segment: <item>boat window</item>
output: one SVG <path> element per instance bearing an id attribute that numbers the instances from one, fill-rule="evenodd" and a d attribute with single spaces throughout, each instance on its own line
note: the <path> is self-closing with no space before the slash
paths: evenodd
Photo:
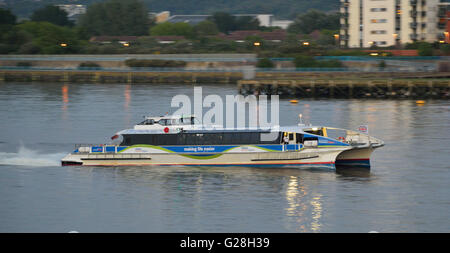
<path id="1" fill-rule="evenodd" d="M 289 140 L 294 140 L 294 133 L 289 133 Z"/>
<path id="2" fill-rule="evenodd" d="M 163 126 L 166 126 L 171 125 L 169 120 L 165 119 L 160 119 L 157 123 Z"/>
<path id="3" fill-rule="evenodd" d="M 304 132 L 316 135 L 323 136 L 323 132 L 321 127 L 320 129 L 312 129 L 304 130 Z"/>
<path id="4" fill-rule="evenodd" d="M 152 125 L 156 122 L 152 119 L 147 119 L 138 124 L 139 125 Z"/>
<path id="5" fill-rule="evenodd" d="M 299 133 L 296 133 L 296 139 L 297 143 L 303 143 L 303 135 Z"/>

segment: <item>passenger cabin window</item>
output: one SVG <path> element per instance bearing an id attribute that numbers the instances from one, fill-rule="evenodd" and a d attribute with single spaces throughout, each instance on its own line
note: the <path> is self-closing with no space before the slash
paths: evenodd
<path id="1" fill-rule="evenodd" d="M 323 136 L 323 133 L 322 129 L 313 130 L 311 129 L 309 130 L 304 130 L 304 132 L 316 135 Z"/>
<path id="2" fill-rule="evenodd" d="M 163 126 L 167 126 L 172 124 L 171 123 L 170 120 L 166 119 L 160 119 L 157 123 Z"/>
<path id="3" fill-rule="evenodd" d="M 142 122 L 137 125 L 152 125 L 156 122 L 152 119 L 147 119 Z"/>
<path id="4" fill-rule="evenodd" d="M 120 144 L 125 146 L 132 145 L 141 144 L 158 145 L 222 145 L 257 144 L 280 144 L 281 140 L 281 133 L 278 133 L 275 139 L 267 140 L 267 141 L 261 138 L 261 132 L 216 132 L 214 133 L 189 133 L 167 134 L 148 134 L 128 135 L 124 135 L 124 141 Z"/>

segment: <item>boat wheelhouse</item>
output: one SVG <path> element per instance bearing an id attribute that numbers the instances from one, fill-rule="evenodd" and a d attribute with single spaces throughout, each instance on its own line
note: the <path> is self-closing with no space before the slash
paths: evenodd
<path id="1" fill-rule="evenodd" d="M 370 155 L 374 149 L 384 145 L 382 141 L 362 133 L 349 130 L 319 126 L 306 126 L 302 124 L 290 127 L 252 128 L 224 128 L 220 126 L 201 126 L 193 115 L 188 116 L 174 116 L 146 117 L 144 121 L 136 125 L 131 129 L 122 130 L 112 137 L 114 141 L 110 144 L 96 145 L 78 145 L 74 151 L 62 159 L 62 165 L 110 166 L 129 165 L 127 166 L 152 165 L 231 166 L 262 166 L 277 167 L 281 166 L 294 167 L 318 167 L 335 168 L 335 164 L 364 166 L 370 167 Z M 338 132 L 338 136 L 333 136 L 331 132 Z"/>

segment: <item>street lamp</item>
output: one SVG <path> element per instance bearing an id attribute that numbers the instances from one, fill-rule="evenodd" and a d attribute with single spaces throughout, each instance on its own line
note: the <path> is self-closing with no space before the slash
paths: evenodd
<path id="1" fill-rule="evenodd" d="M 61 43 L 60 46 L 63 47 L 67 47 L 68 46 L 67 43 Z"/>
<path id="2" fill-rule="evenodd" d="M 254 42 L 253 45 L 258 47 L 259 46 L 262 44 L 259 42 Z"/>
<path id="3" fill-rule="evenodd" d="M 310 43 L 306 41 L 304 42 L 303 43 L 304 46 L 309 46 L 310 44 Z"/>
<path id="4" fill-rule="evenodd" d="M 335 39 L 335 44 L 338 45 L 339 45 L 339 34 L 335 34 L 333 35 Z"/>

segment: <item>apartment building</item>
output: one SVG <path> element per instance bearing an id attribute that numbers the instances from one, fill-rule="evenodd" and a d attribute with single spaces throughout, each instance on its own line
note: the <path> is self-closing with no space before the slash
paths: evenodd
<path id="1" fill-rule="evenodd" d="M 341 0 L 341 29 L 339 38 L 341 46 L 353 48 L 377 46 L 383 47 L 390 46 L 418 41 L 425 41 L 429 42 L 442 41 L 446 34 L 446 23 L 441 20 L 446 15 L 450 0 Z"/>

